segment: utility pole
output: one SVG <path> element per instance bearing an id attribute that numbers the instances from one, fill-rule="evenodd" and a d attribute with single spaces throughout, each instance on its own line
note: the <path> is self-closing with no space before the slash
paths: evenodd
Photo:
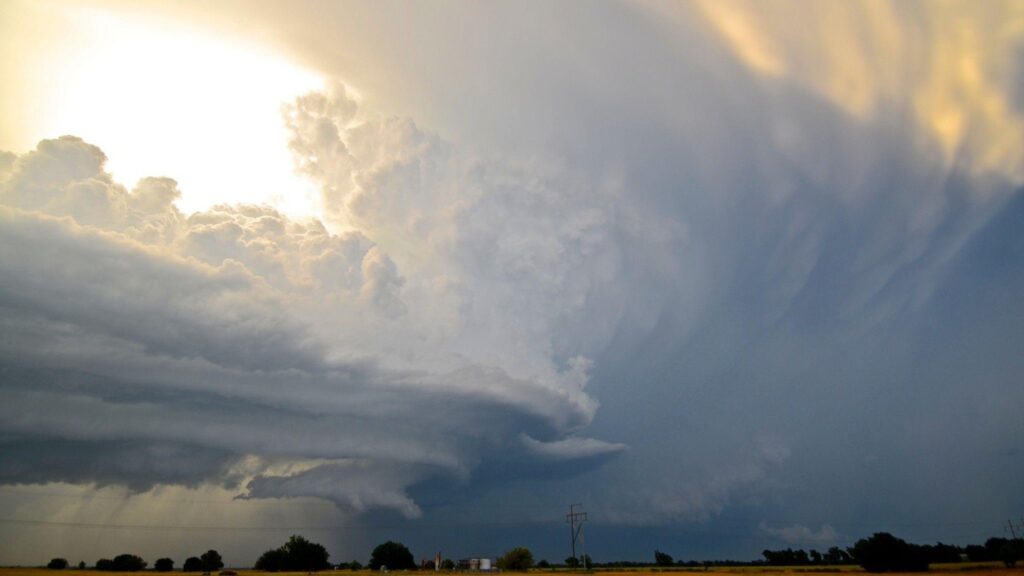
<path id="1" fill-rule="evenodd" d="M 1008 523 L 1007 523 L 1009 531 L 1014 541 L 1015 540 L 1017 539 L 1017 535 L 1015 529 L 1015 527 L 1012 521 L 1013 520 L 1008 520 Z"/>
<path id="2" fill-rule="evenodd" d="M 587 513 L 582 511 L 582 504 L 571 504 L 569 512 L 566 516 L 566 522 L 570 525 L 572 558 L 577 558 L 576 551 L 576 545 L 578 539 L 582 548 L 584 544 L 583 531 L 584 524 L 587 520 Z M 583 559 L 584 570 L 587 570 L 587 559 L 584 548 Z"/>

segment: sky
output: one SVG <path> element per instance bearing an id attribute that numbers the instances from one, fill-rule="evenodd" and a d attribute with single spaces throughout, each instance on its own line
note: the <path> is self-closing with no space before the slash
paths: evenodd
<path id="1" fill-rule="evenodd" d="M 1024 2 L 893 1 L 363 2 L 8 0 L 0 4 L 0 499 L 0 564 L 42 564 L 55 556 L 89 563 L 125 552 L 177 561 L 215 547 L 230 566 L 246 566 L 296 532 L 325 545 L 333 561 L 366 560 L 373 546 L 388 539 L 406 543 L 418 558 L 492 556 L 521 545 L 554 562 L 569 556 L 568 506 L 580 502 L 588 513 L 585 550 L 595 561 L 652 560 L 655 548 L 681 559 L 756 559 L 764 548 L 844 546 L 880 530 L 923 544 L 984 542 L 1024 512 L 1024 57 Z"/>

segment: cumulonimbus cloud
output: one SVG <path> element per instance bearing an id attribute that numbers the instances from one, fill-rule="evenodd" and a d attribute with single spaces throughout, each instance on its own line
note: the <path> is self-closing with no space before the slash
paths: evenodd
<path id="1" fill-rule="evenodd" d="M 602 279 L 613 276 L 620 256 L 612 239 L 620 226 L 607 189 L 588 201 L 589 184 L 557 170 L 543 171 L 466 158 L 407 120 L 356 119 L 357 106 L 340 90 L 300 97 L 288 115 L 297 160 L 302 170 L 321 183 L 334 233 L 318 220 L 297 221 L 265 206 L 220 206 L 187 216 L 176 209 L 177 184 L 169 178 L 146 178 L 130 191 L 110 178 L 101 149 L 72 136 L 43 141 L 24 156 L 5 155 L 0 182 L 0 288 L 5 338 L 0 344 L 4 364 L 0 482 L 122 484 L 139 490 L 157 484 L 238 483 L 233 462 L 263 460 L 267 468 L 248 472 L 245 497 L 317 496 L 348 509 L 391 508 L 412 517 L 421 511 L 405 490 L 433 475 L 470 478 L 485 451 L 512 447 L 519 457 L 564 460 L 614 454 L 624 447 L 574 435 L 592 419 L 598 404 L 584 392 L 590 361 L 556 338 L 552 325 L 585 321 Z M 31 455 L 49 452 L 104 455 L 95 462 L 131 460 L 132 466 L 57 466 Z M 281 462 L 306 465 L 280 475 Z M 184 466 L 183 454 L 204 455 Z"/>
<path id="2" fill-rule="evenodd" d="M 999 322 L 1017 310 L 1013 256 L 990 247 L 1006 245 L 1019 214 L 1021 114 L 1008 87 L 1021 37 L 1002 4 L 890 10 L 886 3 L 823 3 L 801 20 L 742 1 L 665 6 L 607 4 L 588 14 L 581 6 L 486 5 L 429 24 L 350 7 L 309 18 L 271 3 L 250 8 L 268 22 L 291 24 L 297 46 L 331 46 L 343 26 L 375 30 L 363 42 L 398 42 L 405 50 L 379 50 L 385 68 L 475 94 L 461 129 L 565 148 L 572 160 L 494 158 L 462 148 L 407 118 L 375 115 L 341 84 L 296 99 L 284 112 L 297 167 L 320 188 L 324 220 L 297 220 L 261 206 L 220 206 L 189 216 L 175 210 L 176 183 L 146 178 L 129 191 L 105 173 L 100 149 L 72 137 L 43 141 L 33 153 L 0 155 L 0 280 L 2 379 L 3 482 L 121 482 L 139 490 L 160 483 L 237 485 L 248 498 L 313 495 L 351 511 L 383 507 L 411 516 L 421 511 L 414 489 L 426 479 L 550 478 L 617 460 L 588 476 L 597 515 L 633 524 L 707 518 L 728 506 L 743 488 L 787 479 L 809 491 L 789 495 L 787 506 L 818 511 L 835 503 L 835 477 L 855 483 L 879 472 L 870 462 L 927 452 L 934 431 L 1006 448 L 1020 422 L 1015 413 L 1014 327 Z M 450 46 L 455 20 L 487 31 L 514 18 L 565 23 L 577 16 L 595 25 L 538 29 L 535 48 L 560 58 L 538 59 L 504 34 L 481 34 L 454 60 L 421 46 Z M 22 448 L 57 454 L 123 454 L 138 466 L 49 465 Z M 886 497 L 908 502 L 931 488 L 902 478 L 906 492 L 850 496 L 847 506 Z M 962 382 L 988 387 L 978 414 L 960 410 L 977 400 Z M 949 37 L 955 30 L 998 28 L 1005 34 Z M 973 302 L 975 288 L 989 288 L 991 310 Z M 622 43 L 607 43 L 607 24 L 621 25 Z M 962 456 L 993 463 L 962 443 Z M 408 33 L 376 34 L 384 22 Z M 992 245 L 974 245 L 989 230 Z M 192 467 L 179 456 L 196 452 Z"/>

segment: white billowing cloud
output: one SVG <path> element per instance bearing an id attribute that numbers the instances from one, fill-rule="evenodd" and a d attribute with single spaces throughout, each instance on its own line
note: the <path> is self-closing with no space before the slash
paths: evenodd
<path id="1" fill-rule="evenodd" d="M 343 85 L 336 85 L 328 91 L 301 97 L 285 110 L 298 169 L 318 181 L 329 220 L 343 229 L 362 230 L 393 258 L 404 278 L 402 284 L 389 266 L 369 267 L 384 274 L 381 283 L 371 282 L 372 300 L 391 302 L 393 298 L 385 288 L 401 286 L 405 299 L 424 301 L 424 306 L 413 306 L 405 321 L 424 326 L 424 330 L 446 332 L 428 337 L 444 340 L 447 351 L 501 368 L 514 375 L 549 382 L 571 391 L 586 382 L 586 359 L 572 360 L 577 355 L 596 352 L 611 336 L 627 295 L 618 275 L 623 269 L 629 242 L 657 236 L 678 237 L 678 226 L 650 215 L 643 219 L 625 202 L 617 179 L 584 177 L 549 162 L 515 162 L 477 157 L 420 128 L 409 119 L 365 114 Z M 562 366 L 550 362 L 561 358 Z"/>
<path id="2" fill-rule="evenodd" d="M 613 236 L 622 233 L 613 190 L 550 167 L 541 170 L 467 158 L 405 119 L 356 120 L 357 105 L 340 90 L 299 98 L 288 114 L 299 167 L 322 184 L 330 219 L 344 232 L 332 233 L 319 220 L 297 221 L 263 206 L 219 206 L 186 217 L 173 205 L 180 192 L 170 178 L 145 178 L 130 191 L 106 174 L 102 150 L 73 136 L 45 141 L 24 156 L 5 155 L 0 176 L 0 287 L 4 333 L 20 335 L 0 342 L 0 357 L 17 373 L 2 381 L 4 444 L 0 479 L 9 482 L 87 482 L 123 484 L 140 490 L 160 483 L 238 482 L 237 463 L 255 458 L 268 466 L 247 468 L 246 498 L 318 496 L 352 512 L 388 507 L 412 518 L 422 512 L 406 490 L 421 480 L 438 475 L 469 478 L 485 451 L 509 449 L 520 458 L 554 461 L 613 456 L 625 447 L 576 435 L 592 418 L 598 404 L 584 392 L 591 363 L 584 355 L 610 333 L 608 325 L 583 348 L 557 341 L 555 332 L 585 325 L 595 305 L 613 298 L 599 286 L 614 276 L 622 256 Z M 129 455 L 138 462 L 131 468 L 53 465 L 30 455 L 49 450 Z M 166 456 L 191 452 L 207 455 L 192 468 Z M 274 462 L 292 462 L 300 468 L 274 469 Z"/>
<path id="3" fill-rule="evenodd" d="M 763 532 L 788 544 L 807 546 L 809 545 L 826 546 L 834 543 L 839 539 L 836 531 L 831 525 L 823 524 L 817 531 L 801 524 L 773 527 L 761 521 L 758 528 Z"/>

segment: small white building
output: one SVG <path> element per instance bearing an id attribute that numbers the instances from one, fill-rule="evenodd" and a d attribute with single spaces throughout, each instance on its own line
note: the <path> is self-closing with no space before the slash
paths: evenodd
<path id="1" fill-rule="evenodd" d="M 459 570 L 478 571 L 488 572 L 494 570 L 493 560 L 490 558 L 467 558 L 458 560 L 457 567 Z"/>

